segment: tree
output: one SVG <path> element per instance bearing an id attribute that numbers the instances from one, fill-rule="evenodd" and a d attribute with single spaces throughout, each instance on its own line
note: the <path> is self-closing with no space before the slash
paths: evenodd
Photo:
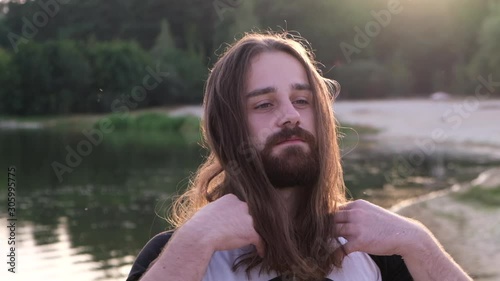
<path id="1" fill-rule="evenodd" d="M 90 80 L 90 69 L 87 61 L 80 51 L 81 47 L 78 47 L 74 42 L 66 41 L 54 42 L 56 41 L 49 41 L 42 44 L 32 42 L 20 46 L 19 52 L 13 55 L 12 62 L 14 79 L 17 83 L 17 87 L 6 101 L 8 106 L 7 112 L 11 114 L 25 115 L 38 114 L 52 114 L 67 113 L 71 112 L 77 97 L 87 91 Z"/>
<path id="2" fill-rule="evenodd" d="M 472 60 L 468 68 L 469 79 L 474 83 L 470 86 L 471 92 L 478 82 L 476 77 L 480 76 L 487 77 L 491 75 L 496 78 L 492 80 L 497 81 L 500 77 L 500 76 L 497 72 L 500 67 L 500 6 L 494 8 L 490 15 L 483 21 L 478 38 L 479 49 Z"/>
<path id="3" fill-rule="evenodd" d="M 17 89 L 18 83 L 17 79 L 18 77 L 12 64 L 12 58 L 11 54 L 4 49 L 0 48 L 0 107 L 0 115 L 9 113 L 12 107 L 16 108 L 20 108 L 21 106 L 15 91 Z"/>
<path id="4" fill-rule="evenodd" d="M 204 80 L 207 74 L 207 68 L 204 63 L 204 59 L 200 53 L 200 49 L 196 47 L 194 39 L 189 48 L 184 50 L 176 47 L 173 43 L 172 36 L 168 22 L 165 19 L 162 23 L 162 29 L 156 40 L 156 42 L 150 52 L 153 58 L 165 69 L 169 72 L 169 77 L 157 90 L 152 93 L 149 102 L 153 105 L 181 103 L 199 103 L 202 101 Z"/>

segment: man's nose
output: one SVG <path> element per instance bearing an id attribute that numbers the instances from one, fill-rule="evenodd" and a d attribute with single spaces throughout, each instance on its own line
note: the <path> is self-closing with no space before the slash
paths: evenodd
<path id="1" fill-rule="evenodd" d="M 285 126 L 294 127 L 300 124 L 300 114 L 294 106 L 292 102 L 288 101 L 288 102 L 282 104 L 281 109 L 280 109 L 278 114 L 280 114 L 279 118 L 278 119 L 278 125 L 281 127 Z"/>

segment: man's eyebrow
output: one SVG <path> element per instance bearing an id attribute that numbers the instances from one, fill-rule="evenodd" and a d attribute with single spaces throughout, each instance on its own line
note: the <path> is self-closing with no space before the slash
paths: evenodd
<path id="1" fill-rule="evenodd" d="M 259 89 L 253 90 L 246 94 L 246 99 L 261 95 L 272 93 L 277 91 L 278 90 L 274 87 L 270 86 L 271 87 L 267 87 Z M 295 83 L 290 86 L 294 90 L 312 90 L 312 88 L 309 84 L 301 83 Z"/>
<path id="2" fill-rule="evenodd" d="M 312 90 L 312 87 L 308 84 L 300 83 L 296 83 L 292 85 L 292 89 L 297 90 Z"/>
<path id="3" fill-rule="evenodd" d="M 266 94 L 270 93 L 275 92 L 277 91 L 275 87 L 268 87 L 264 88 L 258 89 L 248 92 L 250 93 L 245 94 L 247 99 L 250 98 L 257 96 Z"/>

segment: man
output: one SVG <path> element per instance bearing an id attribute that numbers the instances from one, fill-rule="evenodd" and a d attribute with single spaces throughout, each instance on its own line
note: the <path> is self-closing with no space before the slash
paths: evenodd
<path id="1" fill-rule="evenodd" d="M 188 191 L 175 202 L 171 218 L 177 230 L 158 235 L 149 242 L 141 252 L 133 266 L 128 280 L 220 281 L 225 280 L 334 280 L 471 280 L 443 249 L 429 231 L 421 224 L 389 212 L 365 201 L 346 202 L 335 123 L 332 107 L 332 96 L 339 92 L 338 83 L 323 78 L 317 70 L 313 56 L 299 41 L 286 34 L 248 34 L 226 50 L 213 68 L 207 81 L 204 101 L 203 134 L 211 154 L 198 171 Z"/>

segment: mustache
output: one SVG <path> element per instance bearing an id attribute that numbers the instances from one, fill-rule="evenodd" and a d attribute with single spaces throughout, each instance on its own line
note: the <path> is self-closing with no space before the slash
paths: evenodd
<path id="1" fill-rule="evenodd" d="M 270 136 L 266 142 L 267 147 L 276 145 L 289 139 L 292 137 L 296 137 L 301 139 L 307 143 L 314 145 L 316 141 L 315 137 L 309 132 L 305 130 L 298 126 L 296 126 L 292 128 L 286 127 L 279 132 L 275 134 Z"/>

